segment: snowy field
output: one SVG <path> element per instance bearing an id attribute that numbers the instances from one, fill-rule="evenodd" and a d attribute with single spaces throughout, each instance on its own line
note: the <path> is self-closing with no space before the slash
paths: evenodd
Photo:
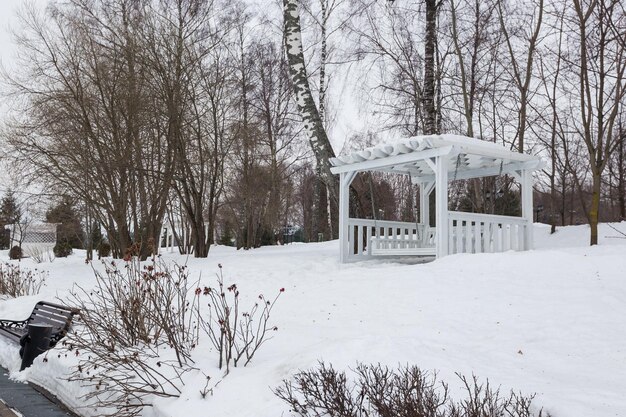
<path id="1" fill-rule="evenodd" d="M 314 367 L 320 359 L 346 371 L 358 363 L 415 364 L 426 370 L 439 370 L 439 378 L 449 382 L 453 397 L 461 387 L 453 373 L 457 372 L 489 379 L 491 384 L 529 394 L 537 393 L 536 402 L 557 417 L 597 417 L 626 416 L 626 239 L 611 238 L 619 234 L 602 224 L 599 246 L 588 248 L 588 226 L 565 227 L 550 237 L 548 226 L 536 225 L 536 250 L 530 252 L 450 256 L 431 263 L 417 264 L 376 261 L 344 265 L 338 263 L 338 242 L 267 247 L 245 252 L 226 247 L 213 247 L 208 259 L 187 259 L 192 272 L 210 283 L 221 262 L 227 284 L 236 282 L 243 296 L 255 297 L 260 291 L 272 296 L 281 287 L 286 288 L 273 313 L 273 323 L 280 328 L 248 367 L 235 369 L 203 400 L 198 391 L 205 385 L 202 373 L 187 376 L 185 390 L 180 399 L 159 401 L 154 409 L 146 409 L 144 416 L 184 416 L 276 417 L 289 415 L 287 407 L 270 390 L 299 369 Z M 69 258 L 36 265 L 29 260 L 22 261 L 24 267 L 46 269 L 51 274 L 40 295 L 0 301 L 0 317 L 17 319 L 28 316 L 36 300 L 64 298 L 74 281 L 86 287 L 93 283 L 93 271 L 84 262 L 84 254 L 76 253 Z M 0 337 L 0 363 L 11 370 L 12 378 L 35 380 L 75 408 L 81 407 L 80 388 L 54 377 L 65 372 L 70 361 L 50 353 L 48 363 L 39 358 L 31 368 L 20 373 L 16 346 Z M 200 343 L 194 358 L 203 371 L 217 380 L 221 377 L 209 345 Z M 167 257 L 183 263 L 186 258 L 168 253 Z M 626 222 L 616 226 L 626 232 Z M 5 251 L 0 259 L 8 259 Z"/>

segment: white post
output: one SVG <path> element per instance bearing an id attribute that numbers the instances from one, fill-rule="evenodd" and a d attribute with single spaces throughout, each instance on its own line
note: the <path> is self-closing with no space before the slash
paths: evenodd
<path id="1" fill-rule="evenodd" d="M 429 197 L 426 189 L 428 184 L 423 182 L 419 185 L 420 189 L 420 223 L 424 224 L 425 226 L 429 226 Z"/>
<path id="2" fill-rule="evenodd" d="M 448 174 L 448 156 L 445 155 L 436 157 L 435 183 L 436 205 L 436 254 L 438 258 L 448 255 Z"/>
<path id="3" fill-rule="evenodd" d="M 343 263 L 347 262 L 348 254 L 348 228 L 349 206 L 349 189 L 344 186 L 347 177 L 347 173 L 340 173 L 339 195 L 339 230 L 340 252 L 340 262 Z"/>
<path id="4" fill-rule="evenodd" d="M 533 198 L 532 175 L 532 171 L 528 170 L 521 170 L 520 175 L 521 179 L 520 183 L 521 189 L 522 217 L 528 222 L 525 228 L 524 245 L 524 250 L 529 250 L 533 248 Z"/>
<path id="5" fill-rule="evenodd" d="M 345 264 L 348 260 L 350 251 L 349 244 L 349 227 L 348 223 L 349 217 L 349 187 L 356 173 L 354 172 L 346 172 L 340 173 L 339 196 L 339 229 L 340 251 L 340 262 Z"/>
<path id="6" fill-rule="evenodd" d="M 420 185 L 420 222 L 426 226 L 430 226 L 429 219 L 430 221 L 430 206 L 429 204 L 430 200 L 430 196 L 434 188 L 434 183 L 430 182 L 421 182 Z"/>

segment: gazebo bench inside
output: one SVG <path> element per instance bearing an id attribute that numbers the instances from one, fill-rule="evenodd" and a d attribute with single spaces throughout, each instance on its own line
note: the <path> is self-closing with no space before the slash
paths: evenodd
<path id="1" fill-rule="evenodd" d="M 374 236 L 370 238 L 371 250 L 371 255 L 376 256 L 436 256 L 436 248 L 434 244 L 435 238 L 435 228 L 425 227 L 421 224 L 417 224 L 417 228 L 418 234 L 414 235 L 405 235 L 403 234 L 391 236 Z"/>
<path id="2" fill-rule="evenodd" d="M 371 254 L 375 256 L 436 256 L 436 247 L 416 247 L 394 248 L 381 248 L 373 244 Z"/>

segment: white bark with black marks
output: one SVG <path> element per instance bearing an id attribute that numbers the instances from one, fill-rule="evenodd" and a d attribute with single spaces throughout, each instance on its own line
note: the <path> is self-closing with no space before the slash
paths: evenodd
<path id="1" fill-rule="evenodd" d="M 322 122 L 319 112 L 312 95 L 307 75 L 303 51 L 298 0 L 283 0 L 284 30 L 284 39 L 296 104 L 303 120 L 303 126 L 318 165 L 321 179 L 328 189 L 331 199 L 338 204 L 337 184 L 336 180 L 330 170 L 329 158 L 334 157 L 335 155 Z"/>

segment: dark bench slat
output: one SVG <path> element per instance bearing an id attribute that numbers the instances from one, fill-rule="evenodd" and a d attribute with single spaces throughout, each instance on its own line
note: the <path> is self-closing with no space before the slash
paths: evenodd
<path id="1" fill-rule="evenodd" d="M 66 324 L 67 323 L 48 319 L 44 317 L 37 317 L 32 321 L 28 324 L 44 324 L 53 327 L 53 333 L 56 329 L 60 330 L 65 328 Z"/>
<path id="2" fill-rule="evenodd" d="M 76 314 L 80 311 L 79 310 L 74 308 L 62 305 L 49 302 L 45 301 L 39 301 L 35 306 L 35 308 L 41 307 L 44 308 L 53 308 L 64 311 L 73 312 L 71 313 Z"/>
<path id="3" fill-rule="evenodd" d="M 52 314 L 67 318 L 72 316 L 74 314 L 72 311 L 53 308 L 48 308 L 45 306 L 36 306 L 31 315 L 31 317 L 35 315 L 44 314 Z"/>
<path id="4" fill-rule="evenodd" d="M 56 311 L 70 313 L 74 313 L 78 312 L 75 309 L 68 307 L 45 303 L 41 304 L 40 305 L 39 303 L 35 305 L 34 309 L 44 309 L 52 311 Z"/>
<path id="5" fill-rule="evenodd" d="M 62 322 L 67 322 L 71 317 L 71 315 L 65 316 L 63 316 L 55 314 L 40 310 L 38 310 L 36 315 L 31 315 L 30 321 L 38 317 L 44 317 L 48 318 L 52 320 L 56 320 Z"/>
<path id="6" fill-rule="evenodd" d="M 0 328 L 0 330 L 8 335 L 13 338 L 16 338 L 18 341 L 21 336 L 22 336 L 27 333 L 27 329 L 16 329 Z"/>

